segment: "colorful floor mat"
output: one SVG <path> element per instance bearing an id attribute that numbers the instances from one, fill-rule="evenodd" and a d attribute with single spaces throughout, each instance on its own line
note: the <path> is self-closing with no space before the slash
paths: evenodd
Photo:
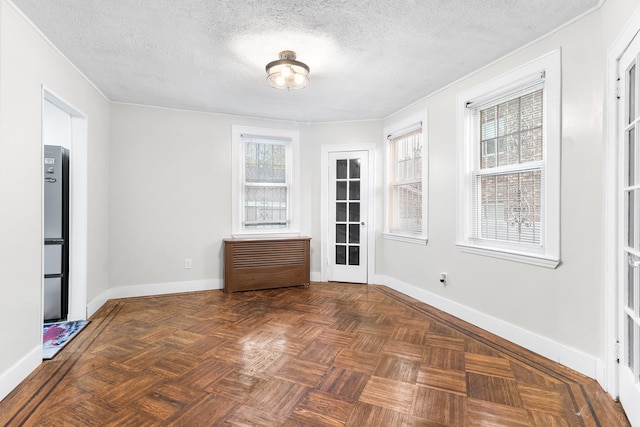
<path id="1" fill-rule="evenodd" d="M 43 326 L 43 359 L 46 360 L 53 358 L 58 351 L 59 351 L 74 337 L 88 324 L 88 321 L 82 320 L 77 321 L 73 321 L 50 323 L 45 323 Z"/>

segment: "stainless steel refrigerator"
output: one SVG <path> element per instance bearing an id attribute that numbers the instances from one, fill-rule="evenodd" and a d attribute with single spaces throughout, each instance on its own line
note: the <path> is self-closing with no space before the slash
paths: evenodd
<path id="1" fill-rule="evenodd" d="M 59 146 L 44 145 L 44 321 L 66 320 L 68 309 L 68 281 L 69 259 L 69 150 Z"/>

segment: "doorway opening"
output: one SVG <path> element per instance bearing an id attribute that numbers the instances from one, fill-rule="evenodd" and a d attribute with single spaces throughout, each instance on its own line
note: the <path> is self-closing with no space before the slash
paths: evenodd
<path id="1" fill-rule="evenodd" d="M 638 108 L 640 97 L 640 9 L 638 9 L 609 50 L 608 59 L 608 114 L 609 140 L 607 167 L 607 190 L 606 231 L 607 237 L 606 262 L 607 266 L 606 311 L 607 350 L 606 355 L 606 389 L 615 397 L 619 398 L 631 424 L 640 424 L 640 407 L 636 404 L 640 399 L 640 217 L 638 213 L 640 209 L 640 113 Z"/>
<path id="2" fill-rule="evenodd" d="M 66 313 L 61 313 L 62 320 L 86 320 L 87 278 L 87 145 L 88 134 L 87 116 L 73 106 L 43 87 L 42 92 L 42 131 L 43 155 L 40 163 L 45 164 L 45 146 L 58 146 L 67 149 L 69 154 L 69 176 L 68 217 L 69 221 L 68 236 L 68 294 L 65 295 L 67 308 Z M 45 317 L 45 279 L 43 274 L 43 320 Z M 43 176 L 43 216 L 42 232 L 44 237 L 44 181 L 47 177 Z M 43 273 L 45 270 L 45 260 L 43 247 Z"/>

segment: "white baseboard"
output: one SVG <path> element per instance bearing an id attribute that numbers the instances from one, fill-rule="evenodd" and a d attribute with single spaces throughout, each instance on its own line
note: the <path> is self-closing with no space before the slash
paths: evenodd
<path id="1" fill-rule="evenodd" d="M 87 319 L 96 312 L 110 299 L 147 296 L 198 291 L 223 289 L 224 283 L 222 279 L 209 279 L 205 280 L 182 282 L 172 282 L 152 284 L 125 286 L 110 288 L 103 292 L 87 304 Z M 321 272 L 310 272 L 310 281 L 321 281 Z"/>
<path id="2" fill-rule="evenodd" d="M 604 359 L 597 359 L 596 375 L 595 379 L 605 391 L 607 391 L 615 400 L 618 396 L 613 395 L 611 391 L 608 387 L 607 380 L 607 374 Z"/>
<path id="3" fill-rule="evenodd" d="M 88 319 L 100 309 L 110 298 L 110 289 L 103 292 L 87 304 L 86 309 L 86 318 Z"/>
<path id="4" fill-rule="evenodd" d="M 91 316 L 110 299 L 136 297 L 189 292 L 208 290 L 223 289 L 223 281 L 220 279 L 209 279 L 207 280 L 202 280 L 183 282 L 171 282 L 152 284 L 125 286 L 110 288 L 88 303 L 87 308 L 87 317 Z"/>
<path id="5" fill-rule="evenodd" d="M 417 287 L 386 276 L 376 276 L 376 282 L 423 302 L 510 341 L 536 353 L 570 368 L 600 382 L 604 380 L 602 362 L 595 357 L 542 336 L 518 326 L 486 314 L 474 309 Z"/>
<path id="6" fill-rule="evenodd" d="M 14 365 L 6 371 L 0 375 L 0 402 L 42 363 L 42 345 L 38 345 Z"/>

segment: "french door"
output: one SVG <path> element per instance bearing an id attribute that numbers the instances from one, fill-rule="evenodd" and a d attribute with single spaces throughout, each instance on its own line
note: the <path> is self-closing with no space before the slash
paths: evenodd
<path id="1" fill-rule="evenodd" d="M 619 64 L 620 81 L 619 138 L 621 159 L 618 197 L 621 215 L 619 219 L 620 228 L 619 251 L 620 260 L 619 267 L 619 318 L 620 364 L 619 368 L 620 400 L 632 424 L 640 426 L 640 239 L 640 111 L 639 107 L 640 95 L 639 85 L 640 79 L 640 34 L 638 34 L 620 59 Z"/>
<path id="2" fill-rule="evenodd" d="M 368 237 L 367 228 L 369 188 L 368 169 L 368 151 L 351 151 L 347 152 L 329 152 L 328 193 L 327 213 L 328 227 L 328 263 L 327 280 L 332 281 L 359 283 L 367 283 L 368 259 Z"/>

